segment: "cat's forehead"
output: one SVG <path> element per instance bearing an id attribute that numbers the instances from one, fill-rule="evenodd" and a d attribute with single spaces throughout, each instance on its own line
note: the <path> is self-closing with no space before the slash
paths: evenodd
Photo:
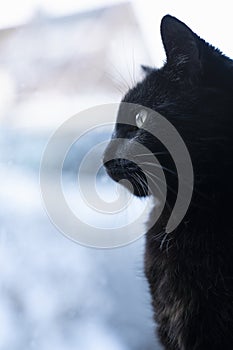
<path id="1" fill-rule="evenodd" d="M 180 87 L 178 82 L 174 82 L 170 80 L 169 70 L 165 66 L 160 69 L 155 69 L 147 74 L 145 78 L 135 86 L 127 92 L 122 101 L 123 102 L 133 103 L 141 105 L 150 108 L 154 109 L 154 107 L 159 105 L 170 99 L 176 95 L 176 99 L 179 99 L 180 93 Z"/>

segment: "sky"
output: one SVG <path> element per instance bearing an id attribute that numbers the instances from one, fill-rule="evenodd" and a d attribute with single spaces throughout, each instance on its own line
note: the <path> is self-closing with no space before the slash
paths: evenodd
<path id="1" fill-rule="evenodd" d="M 165 57 L 160 36 L 160 22 L 162 17 L 167 14 L 173 15 L 185 23 L 195 32 L 201 37 L 210 43 L 217 47 L 227 55 L 233 57 L 233 48 L 231 44 L 232 28 L 232 2 L 226 0 L 220 1 L 200 1 L 200 0 L 189 2 L 183 0 L 163 1 L 144 1 L 140 0 L 133 2 L 137 15 L 137 17 L 141 24 L 145 39 L 150 50 L 151 56 L 154 60 L 156 65 L 160 65 Z"/>
<path id="2" fill-rule="evenodd" d="M 46 0 L 22 0 L 18 2 L 14 0 L 5 1 L 1 0 L 0 24 L 0 28 L 9 27 L 24 23 L 31 19 L 36 11 L 41 11 L 47 13 L 52 16 L 61 16 L 70 14 L 81 11 L 89 10 L 100 7 L 125 2 L 131 2 L 134 6 L 137 17 L 143 32 L 152 57 L 158 66 L 164 58 L 164 54 L 159 33 L 159 27 L 162 16 L 168 13 L 177 17 L 183 21 L 202 37 L 216 46 L 229 56 L 233 56 L 233 48 L 231 44 L 232 21 L 231 1 L 227 0 L 217 1 L 198 1 L 189 2 L 182 0 L 168 0 L 164 1 L 152 0 L 133 0 L 129 1 L 119 0 L 70 0 L 66 1 Z"/>

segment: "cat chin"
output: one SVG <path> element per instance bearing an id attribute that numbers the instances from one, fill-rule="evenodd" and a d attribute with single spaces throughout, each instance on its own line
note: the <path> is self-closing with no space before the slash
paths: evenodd
<path id="1" fill-rule="evenodd" d="M 145 193 L 145 192 L 143 189 L 142 191 L 134 190 L 134 192 L 132 193 L 135 197 L 140 198 L 145 198 L 149 196 L 149 193 Z"/>
<path id="2" fill-rule="evenodd" d="M 121 185 L 123 185 L 130 193 L 136 197 L 140 198 L 144 198 L 148 196 L 149 196 L 149 194 L 148 187 L 145 185 L 143 186 L 137 182 L 131 179 L 126 179 L 129 181 L 121 181 Z"/>
<path id="3" fill-rule="evenodd" d="M 145 198 L 149 196 L 149 194 L 141 193 L 136 192 L 136 194 L 134 191 L 134 195 L 138 198 Z"/>

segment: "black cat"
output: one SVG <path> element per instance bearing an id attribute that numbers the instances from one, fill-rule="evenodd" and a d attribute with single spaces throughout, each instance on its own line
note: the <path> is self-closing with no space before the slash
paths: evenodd
<path id="1" fill-rule="evenodd" d="M 122 101 L 136 104 L 135 110 L 124 112 L 124 104 L 120 107 L 114 133 L 105 153 L 105 164 L 108 174 L 116 181 L 126 178 L 131 181 L 136 196 L 145 196 L 150 194 L 144 174 L 137 161 L 127 160 L 133 138 L 157 156 L 164 170 L 168 188 L 166 204 L 158 221 L 148 231 L 146 235 L 145 270 L 150 286 L 155 317 L 161 342 L 167 350 L 233 350 L 233 225 L 232 221 L 233 179 L 232 157 L 233 153 L 233 61 L 192 32 L 187 26 L 175 18 L 168 15 L 162 19 L 161 34 L 167 58 L 165 65 L 161 69 L 145 68 L 146 74 L 145 78 L 127 93 Z M 172 123 L 183 139 L 191 156 L 194 174 L 194 189 L 191 203 L 183 220 L 172 233 L 166 232 L 166 225 L 176 198 L 178 187 L 176 167 L 165 146 L 142 128 L 148 122 L 143 108 L 138 105 L 147 107 L 160 113 Z M 113 141 L 123 137 L 126 141 L 115 146 Z M 149 216 L 152 221 L 156 207 Z M 145 163 L 149 161 L 144 153 Z"/>

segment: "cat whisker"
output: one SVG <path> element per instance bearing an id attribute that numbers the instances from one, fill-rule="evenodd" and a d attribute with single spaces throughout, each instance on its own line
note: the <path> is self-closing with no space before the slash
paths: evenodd
<path id="1" fill-rule="evenodd" d="M 146 194 L 146 191 L 144 187 L 145 184 L 143 180 L 139 175 L 138 173 L 134 174 L 131 174 L 132 178 L 135 180 L 134 184 L 138 192 L 140 193 L 142 189 L 143 194 L 147 195 Z M 141 188 L 139 186 L 140 184 Z"/>
<path id="2" fill-rule="evenodd" d="M 131 62 L 129 62 L 129 57 L 127 57 L 127 53 L 126 55 L 127 49 L 125 47 L 125 43 L 123 40 L 123 52 L 125 55 L 124 54 L 125 62 L 125 66 L 127 69 L 129 80 L 131 85 L 131 89 L 134 85 L 136 85 L 135 79 L 133 79 L 133 75 L 132 72 L 133 74 L 131 67 Z M 133 65 L 134 63 L 134 57 L 132 57 L 133 59 Z M 133 53 L 133 50 L 132 51 Z"/>
<path id="3" fill-rule="evenodd" d="M 162 151 L 164 152 L 149 153 L 139 154 L 134 157 L 138 158 L 144 156 L 150 157 L 149 156 L 154 158 L 154 156 L 163 155 L 169 155 L 169 152 Z"/>
<path id="4" fill-rule="evenodd" d="M 136 72 L 135 67 L 135 61 L 134 48 L 132 48 L 132 54 L 133 68 L 133 84 L 136 85 L 136 81 L 135 70 Z"/>
<path id="5" fill-rule="evenodd" d="M 143 188 L 145 196 L 149 195 L 148 194 L 148 185 L 146 179 L 143 178 L 142 175 L 140 175 L 139 173 L 137 174 L 141 181 L 141 183 L 143 186 Z"/>
<path id="6" fill-rule="evenodd" d="M 141 162 L 143 163 L 139 163 L 138 166 L 148 166 L 153 166 L 157 168 L 160 168 L 161 166 L 161 169 L 166 171 L 170 173 L 176 177 L 179 175 L 168 168 L 165 167 L 155 163 L 147 162 Z M 194 192 L 198 195 L 206 199 L 211 201 L 211 198 L 207 196 L 196 188 L 193 188 L 193 192 Z M 144 172 L 148 172 L 152 175 L 157 178 L 158 181 L 162 181 L 161 179 L 154 174 L 150 172 L 150 171 L 146 169 L 146 170 L 143 169 Z M 167 188 L 173 193 L 177 193 L 177 192 L 173 190 L 170 186 L 167 185 Z M 193 203 L 194 204 L 195 204 L 194 200 Z"/>
<path id="7" fill-rule="evenodd" d="M 165 229 L 161 230 L 158 234 L 157 232 L 156 235 L 154 235 L 152 239 L 154 240 L 152 241 L 157 241 L 161 239 L 164 235 L 165 233 Z"/>
<path id="8" fill-rule="evenodd" d="M 131 73 L 130 68 L 128 62 L 126 65 L 128 73 L 129 79 L 130 79 L 131 87 L 135 85 L 134 81 L 133 80 L 132 71 Z"/>
<path id="9" fill-rule="evenodd" d="M 210 200 L 211 202 L 211 198 L 206 196 L 205 194 L 200 191 L 196 188 L 194 188 L 193 191 L 194 192 L 198 195 L 199 195 L 207 200 Z M 146 172 L 144 173 L 148 173 L 150 174 L 154 177 L 159 181 L 163 183 L 162 179 L 154 174 L 148 170 L 147 169 L 142 171 Z M 168 185 L 167 186 L 167 187 L 172 193 L 177 194 L 177 193 L 178 192 L 173 189 Z M 178 175 L 174 173 L 167 168 L 161 167 L 161 168 L 166 170 L 167 171 L 171 173 L 175 176 L 177 176 Z M 195 203 L 194 199 L 192 203 L 195 204 Z M 155 166 L 157 164 L 151 164 Z M 150 163 L 146 163 L 147 166 L 147 164 L 149 165 Z M 142 163 L 141 163 L 142 165 L 144 164 Z M 138 164 L 139 166 L 141 165 L 139 164 Z M 158 164 L 157 167 L 159 167 Z"/>
<path id="10" fill-rule="evenodd" d="M 115 71 L 118 75 L 122 82 L 125 86 L 126 90 L 130 89 L 130 86 L 128 82 L 121 72 L 117 69 L 115 65 L 109 62 L 109 63 L 111 66 Z"/>
<path id="11" fill-rule="evenodd" d="M 159 186 L 156 182 L 151 175 L 147 174 L 148 177 L 155 186 L 159 192 L 162 196 L 163 198 L 164 196 L 164 192 L 163 194 Z M 165 199 L 165 204 L 170 211 L 171 211 L 171 208 L 167 201 Z"/>
<path id="12" fill-rule="evenodd" d="M 140 193 L 140 188 L 138 184 L 138 179 L 135 175 L 134 173 L 132 177 L 134 180 L 135 180 L 133 184 L 136 188 L 139 193 Z"/>
<path id="13" fill-rule="evenodd" d="M 173 237 L 172 237 L 168 239 L 167 238 L 171 232 L 167 232 L 165 233 L 160 245 L 160 250 L 163 250 L 163 246 L 166 241 L 166 252 L 168 255 L 168 251 L 170 247 L 169 246 L 169 242 L 173 240 L 175 238 Z"/>
<path id="14" fill-rule="evenodd" d="M 168 251 L 170 247 L 169 246 L 169 242 L 175 237 L 172 237 L 168 239 L 167 238 L 167 237 L 169 233 L 165 233 L 165 229 L 164 231 L 162 231 L 154 237 L 154 240 L 158 240 L 162 238 L 163 236 L 163 238 L 160 245 L 160 250 L 162 250 L 164 243 L 167 242 L 166 247 L 166 251 L 168 255 Z M 168 202 L 166 201 L 165 200 L 165 205 L 167 209 L 168 209 L 171 213 L 172 209 Z M 154 183 L 153 179 L 150 178 L 152 182 L 153 181 Z M 150 177 L 149 174 L 148 177 Z M 156 186 L 156 183 L 155 184 Z"/>
<path id="15" fill-rule="evenodd" d="M 153 166 L 157 168 L 160 168 L 172 174 L 177 177 L 177 173 L 171 170 L 170 169 L 155 163 L 149 162 L 142 162 L 138 165 L 140 166 L 141 165 L 149 166 Z"/>
<path id="16" fill-rule="evenodd" d="M 151 180 L 151 177 L 154 178 L 159 181 L 163 184 L 173 193 L 177 195 L 177 191 L 176 191 L 173 189 L 168 185 L 167 184 L 167 183 L 162 180 L 162 179 L 151 172 L 147 170 L 145 171 L 144 171 L 148 177 L 150 177 Z M 155 183 L 155 180 L 152 181 Z"/>
<path id="17" fill-rule="evenodd" d="M 143 191 L 146 196 L 147 194 L 147 188 L 148 186 L 146 182 L 139 173 L 138 175 L 137 173 L 139 180 L 140 178 L 141 185 L 143 185 L 142 188 L 143 186 Z"/>
<path id="18" fill-rule="evenodd" d="M 104 77 L 108 79 L 113 85 L 113 87 L 117 89 L 121 94 L 121 95 L 125 93 L 125 92 L 126 88 L 124 88 L 125 90 L 123 90 L 122 86 L 122 82 L 113 75 L 112 75 L 108 72 L 105 71 L 104 73 Z"/>

